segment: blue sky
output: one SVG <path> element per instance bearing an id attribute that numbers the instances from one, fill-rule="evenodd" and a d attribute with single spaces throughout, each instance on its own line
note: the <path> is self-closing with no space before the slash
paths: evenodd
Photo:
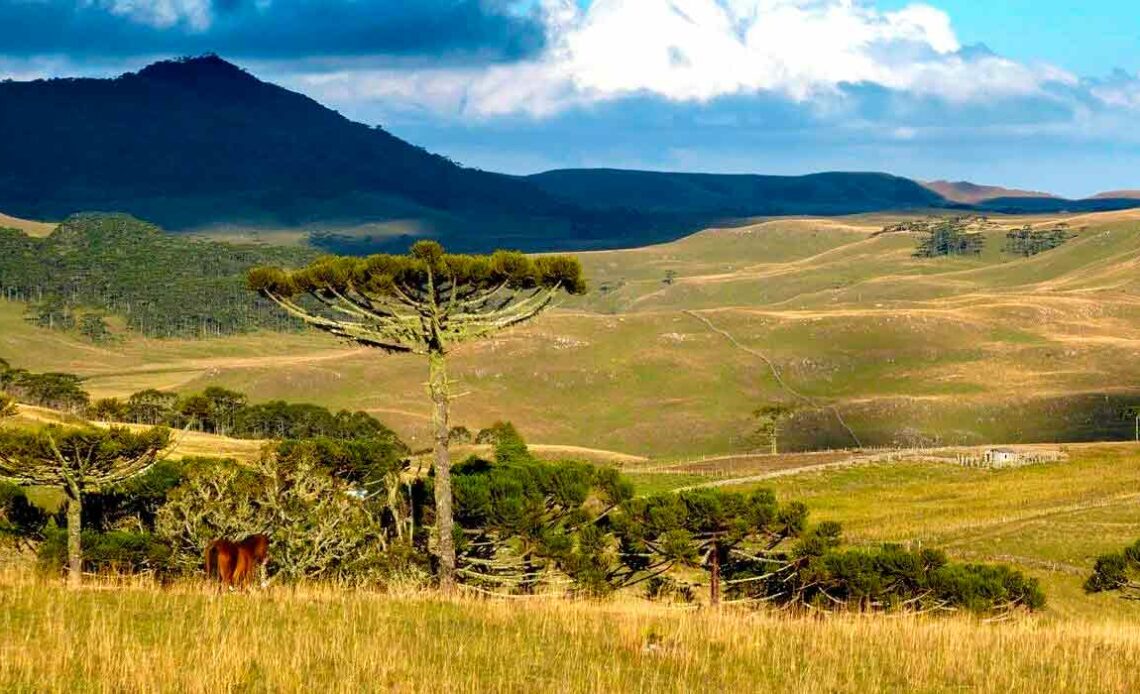
<path id="1" fill-rule="evenodd" d="M 518 174 L 566 166 L 609 166 L 723 172 L 802 173 L 823 170 L 882 170 L 922 179 L 948 178 L 1052 191 L 1071 196 L 1140 186 L 1140 20 L 1124 0 L 928 0 L 433 0 L 0 0 L 0 79 L 115 74 L 167 57 L 215 51 L 262 77 L 303 92 L 360 121 L 383 125 L 396 134 L 472 166 Z"/>
<path id="2" fill-rule="evenodd" d="M 1022 61 L 1046 60 L 1083 75 L 1104 75 L 1119 67 L 1135 73 L 1140 67 L 1140 21 L 1136 17 L 1136 4 L 1128 0 L 938 0 L 931 3 L 949 14 L 963 43 L 984 43 L 997 53 Z M 899 9 L 911 3 L 901 0 L 889 0 L 877 4 L 887 10 Z"/>

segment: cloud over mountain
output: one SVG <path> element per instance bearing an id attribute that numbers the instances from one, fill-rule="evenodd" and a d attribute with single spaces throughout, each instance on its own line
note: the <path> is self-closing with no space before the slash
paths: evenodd
<path id="1" fill-rule="evenodd" d="M 843 168 L 890 170 L 913 177 L 996 180 L 1080 196 L 1105 188 L 1135 188 L 1134 171 L 1140 169 L 1140 138 L 1133 124 L 1140 105 L 1140 78 L 1106 64 L 1101 75 L 1073 74 L 1066 59 L 1096 38 L 1093 29 L 1058 25 L 1059 40 L 1010 57 L 973 42 L 989 39 L 1009 48 L 1011 9 L 990 29 L 954 19 L 970 15 L 960 0 L 666 0 L 0 0 L 0 77 L 109 76 L 139 68 L 157 58 L 217 52 L 262 76 L 330 104 L 355 119 L 384 125 L 472 165 L 524 173 L 566 166 L 629 166 L 641 168 L 794 173 Z M 1033 7 L 1041 26 L 1064 13 L 1047 0 Z M 1101 32 L 1114 9 L 1088 9 Z"/>
<path id="2" fill-rule="evenodd" d="M 486 117 L 514 113 L 544 116 L 575 106 L 646 94 L 673 101 L 704 101 L 736 94 L 775 93 L 797 102 L 841 95 L 845 85 L 872 85 L 920 96 L 935 96 L 955 103 L 1046 94 L 1050 85 L 1075 85 L 1078 78 L 1049 65 L 1024 65 L 984 51 L 963 50 L 946 13 L 927 5 L 911 5 L 896 11 L 884 11 L 850 0 L 597 0 L 584 9 L 570 0 L 547 0 L 541 4 L 546 48 L 535 56 L 512 63 L 472 67 L 443 66 L 415 69 L 399 66 L 317 72 L 303 78 L 311 88 L 350 98 L 387 98 L 416 102 L 420 107 Z"/>

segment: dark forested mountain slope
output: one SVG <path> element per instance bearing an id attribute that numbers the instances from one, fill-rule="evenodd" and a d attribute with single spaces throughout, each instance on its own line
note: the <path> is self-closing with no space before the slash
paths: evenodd
<path id="1" fill-rule="evenodd" d="M 400 233 L 432 233 L 457 249 L 509 245 L 526 249 L 630 246 L 674 237 L 727 218 L 765 214 L 844 212 L 938 204 L 938 197 L 905 180 L 878 174 L 825 174 L 800 178 L 595 171 L 554 172 L 525 179 L 465 168 L 376 128 L 352 122 L 306 97 L 262 81 L 216 56 L 161 62 L 114 79 L 63 79 L 0 83 L 0 211 L 26 218 L 56 220 L 81 211 L 127 212 L 173 231 L 226 225 L 307 228 L 319 231 L 318 245 L 354 252 L 407 246 Z"/>
<path id="2" fill-rule="evenodd" d="M 572 235 L 581 222 L 570 208 L 516 178 L 464 168 L 378 129 L 358 124 L 304 96 L 261 81 L 219 57 L 206 57 L 158 63 L 115 79 L 64 79 L 0 83 L 0 210 L 21 217 L 57 220 L 76 211 L 125 211 L 173 230 L 223 224 L 297 226 L 315 223 L 349 224 L 399 219 L 456 217 L 458 222 L 483 218 L 541 227 L 543 220 L 556 220 L 559 233 Z"/>
<path id="3" fill-rule="evenodd" d="M 412 235 L 434 235 L 455 250 L 481 250 L 505 246 L 533 250 L 629 247 L 670 239 L 710 226 L 763 215 L 834 214 L 947 206 L 945 198 L 908 179 L 877 173 L 824 173 L 798 177 L 643 172 L 603 169 L 554 171 L 522 178 L 467 168 L 401 140 L 382 129 L 353 122 L 309 98 L 265 82 L 216 56 L 159 62 L 116 79 L 63 79 L 0 83 L 0 211 L 25 218 L 57 221 L 79 211 L 125 212 L 173 231 L 225 227 L 303 228 L 312 232 L 315 245 L 344 253 L 406 249 Z M 1120 201 L 1100 201 L 1093 205 L 1120 206 Z"/>
<path id="4" fill-rule="evenodd" d="M 603 210 L 624 209 L 657 214 L 736 218 L 763 215 L 804 214 L 839 214 L 942 206 L 946 202 L 942 197 L 911 180 L 881 173 L 823 173 L 800 176 L 739 175 L 660 172 L 606 169 L 565 169 L 530 176 L 525 179 L 553 196 L 583 207 Z"/>

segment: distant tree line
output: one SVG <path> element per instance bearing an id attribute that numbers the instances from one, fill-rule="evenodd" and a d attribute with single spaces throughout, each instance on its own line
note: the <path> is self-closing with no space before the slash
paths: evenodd
<path id="1" fill-rule="evenodd" d="M 107 398 L 92 401 L 83 386 L 83 378 L 74 374 L 54 372 L 36 373 L 13 367 L 0 357 L 0 395 L 5 403 L 17 401 L 80 415 L 95 421 L 169 427 L 247 439 L 320 439 L 352 440 L 367 439 L 384 442 L 391 447 L 393 455 L 406 455 L 410 451 L 392 430 L 366 412 L 345 410 L 333 411 L 315 404 L 278 401 L 251 404 L 245 394 L 220 387 L 209 387 L 199 393 L 180 394 L 152 389 L 137 392 L 125 399 Z M 10 403 L 0 410 L 7 412 Z"/>
<path id="2" fill-rule="evenodd" d="M 364 439 L 386 440 L 405 454 L 407 449 L 394 432 L 366 412 L 342 410 L 335 412 L 315 404 L 274 401 L 250 404 L 245 394 L 219 387 L 210 387 L 199 393 L 180 394 L 152 389 L 137 392 L 125 399 L 107 398 L 94 401 L 86 408 L 86 415 L 93 420 L 183 428 L 236 438 L 259 439 L 299 439 L 328 438 L 341 440 Z"/>
<path id="3" fill-rule="evenodd" d="M 268 300 L 246 292 L 244 277 L 247 269 L 262 264 L 299 265 L 312 259 L 316 253 L 311 249 L 256 245 L 240 245 L 195 239 L 164 233 L 158 228 L 125 215 L 84 215 L 67 218 L 48 238 L 32 238 L 14 229 L 0 229 L 0 298 L 28 303 L 28 320 L 45 327 L 76 332 L 95 342 L 108 340 L 112 334 L 106 318 L 109 314 L 122 316 L 128 329 L 153 337 L 205 337 L 240 333 L 261 329 L 288 330 L 297 328 L 296 320 L 272 308 Z"/>
<path id="4" fill-rule="evenodd" d="M 35 373 L 19 368 L 14 368 L 5 360 L 0 357 L 0 391 L 25 403 L 72 413 L 83 412 L 90 402 L 89 396 L 82 386 L 83 378 L 74 374 L 57 372 Z"/>

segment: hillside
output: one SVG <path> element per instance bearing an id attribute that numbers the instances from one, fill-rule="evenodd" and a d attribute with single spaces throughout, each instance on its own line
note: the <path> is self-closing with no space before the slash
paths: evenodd
<path id="1" fill-rule="evenodd" d="M 940 196 L 907 179 L 879 173 L 824 173 L 800 176 L 728 175 L 600 169 L 551 170 L 525 179 L 553 196 L 583 207 L 604 210 L 634 210 L 709 219 L 727 219 L 766 215 L 829 215 L 884 210 L 915 209 L 943 206 L 945 202 Z"/>
<path id="2" fill-rule="evenodd" d="M 275 239 L 303 237 L 321 249 L 349 253 L 405 249 L 413 238 L 432 235 L 456 251 L 510 247 L 530 250 L 627 248 L 676 239 L 703 228 L 741 223 L 761 216 L 824 215 L 961 206 L 966 201 L 992 212 L 1092 211 L 1140 206 L 1130 197 L 1076 201 L 1031 197 L 1039 194 L 959 183 L 932 190 L 911 180 L 881 173 L 822 173 L 803 176 L 732 175 L 588 169 L 560 170 L 519 177 L 466 168 L 375 127 L 355 123 L 309 98 L 264 81 L 215 55 L 160 62 L 113 79 L 63 79 L 0 82 L 0 209 L 7 215 L 0 223 L 44 236 L 51 227 L 20 220 L 59 221 L 74 213 L 97 211 L 127 213 L 171 231 L 194 231 L 214 238 Z M 83 104 L 83 118 L 74 118 L 74 104 Z"/>
<path id="3" fill-rule="evenodd" d="M 803 177 L 724 176 L 592 170 L 550 173 L 524 179 L 467 168 L 397 138 L 381 128 L 356 123 L 304 96 L 266 82 L 216 56 L 160 62 L 113 79 L 58 79 L 0 84 L 0 211 L 22 218 L 57 221 L 79 211 L 125 212 L 172 231 L 277 235 L 303 228 L 317 246 L 346 253 L 406 248 L 411 236 L 434 235 L 456 250 L 509 246 L 526 250 L 630 247 L 672 239 L 728 219 L 776 214 L 829 214 L 940 205 L 940 199 L 912 182 L 881 174 L 825 174 Z M 83 104 L 83 118 L 74 118 L 74 104 Z"/>
<path id="4" fill-rule="evenodd" d="M 980 185 L 965 181 L 958 181 L 954 182 L 942 180 L 921 183 L 924 187 L 934 192 L 949 201 L 970 205 L 997 198 L 1053 198 L 1058 197 L 1048 193 L 1007 188 L 999 186 Z"/>
<path id="5" fill-rule="evenodd" d="M 264 328 L 287 329 L 297 326 L 266 302 L 251 296 L 245 288 L 245 271 L 256 264 L 301 264 L 317 256 L 311 248 L 227 243 L 174 236 L 125 215 L 88 215 L 71 216 L 43 237 L 29 236 L 20 230 L 0 228 L 0 290 L 6 298 L 30 301 L 31 319 L 42 325 L 83 332 L 98 342 L 116 338 L 108 323 L 120 322 L 135 332 L 154 337 L 226 335 Z"/>
<path id="6" fill-rule="evenodd" d="M 1107 199 L 1111 200 L 1126 199 L 1140 199 L 1140 190 L 1115 190 L 1096 194 L 1090 199 Z"/>
<path id="7" fill-rule="evenodd" d="M 1140 199 L 1128 197 L 1100 197 L 1074 200 L 1049 197 L 1001 197 L 984 200 L 973 205 L 972 209 L 986 213 L 1015 214 L 1041 214 L 1106 212 L 1131 209 L 1140 207 Z"/>
<path id="8" fill-rule="evenodd" d="M 501 227 L 499 242 L 509 239 L 511 229 L 531 227 L 530 246 L 546 233 L 566 240 L 587 232 L 591 220 L 516 178 L 464 168 L 380 130 L 353 122 L 308 98 L 260 80 L 217 56 L 158 63 L 114 79 L 62 79 L 0 83 L 0 209 L 19 217 L 56 220 L 75 212 L 95 210 L 130 213 L 175 231 L 223 224 L 259 227 L 314 225 L 316 229 L 338 229 L 368 223 L 379 225 L 363 231 L 381 246 L 385 236 L 413 233 L 420 227 L 464 241 L 459 231 L 471 225 L 470 235 Z M 74 104 L 83 104 L 83 118 L 74 118 Z"/>
<path id="9" fill-rule="evenodd" d="M 1133 424 L 1120 416 L 1121 408 L 1140 399 L 1132 366 L 1140 349 L 1140 212 L 1123 212 L 1063 217 L 1000 218 L 1001 227 L 986 232 L 987 246 L 979 257 L 915 259 L 915 233 L 877 234 L 900 217 L 866 215 L 833 219 L 774 220 L 736 229 L 713 229 L 667 245 L 581 254 L 592 291 L 532 325 L 456 351 L 452 372 L 458 383 L 454 422 L 476 430 L 501 418 L 513 420 L 535 443 L 571 445 L 657 457 L 739 452 L 751 448 L 752 410 L 765 403 L 782 402 L 798 407 L 781 444 L 789 450 L 850 446 L 854 439 L 836 418 L 837 411 L 863 444 L 1082 441 L 1130 438 Z M 256 401 L 277 398 L 372 411 L 414 447 L 427 440 L 429 413 L 423 402 L 424 365 L 417 358 L 372 354 L 315 334 L 258 334 L 202 341 L 128 339 L 103 346 L 34 326 L 23 319 L 24 304 L 0 304 L 0 355 L 25 368 L 80 372 L 96 396 L 125 395 L 149 387 L 194 391 L 215 383 L 249 393 Z M 1059 248 L 1026 259 L 1002 253 L 1005 230 L 1029 223 L 1048 226 L 1062 219 L 1078 235 Z"/>

